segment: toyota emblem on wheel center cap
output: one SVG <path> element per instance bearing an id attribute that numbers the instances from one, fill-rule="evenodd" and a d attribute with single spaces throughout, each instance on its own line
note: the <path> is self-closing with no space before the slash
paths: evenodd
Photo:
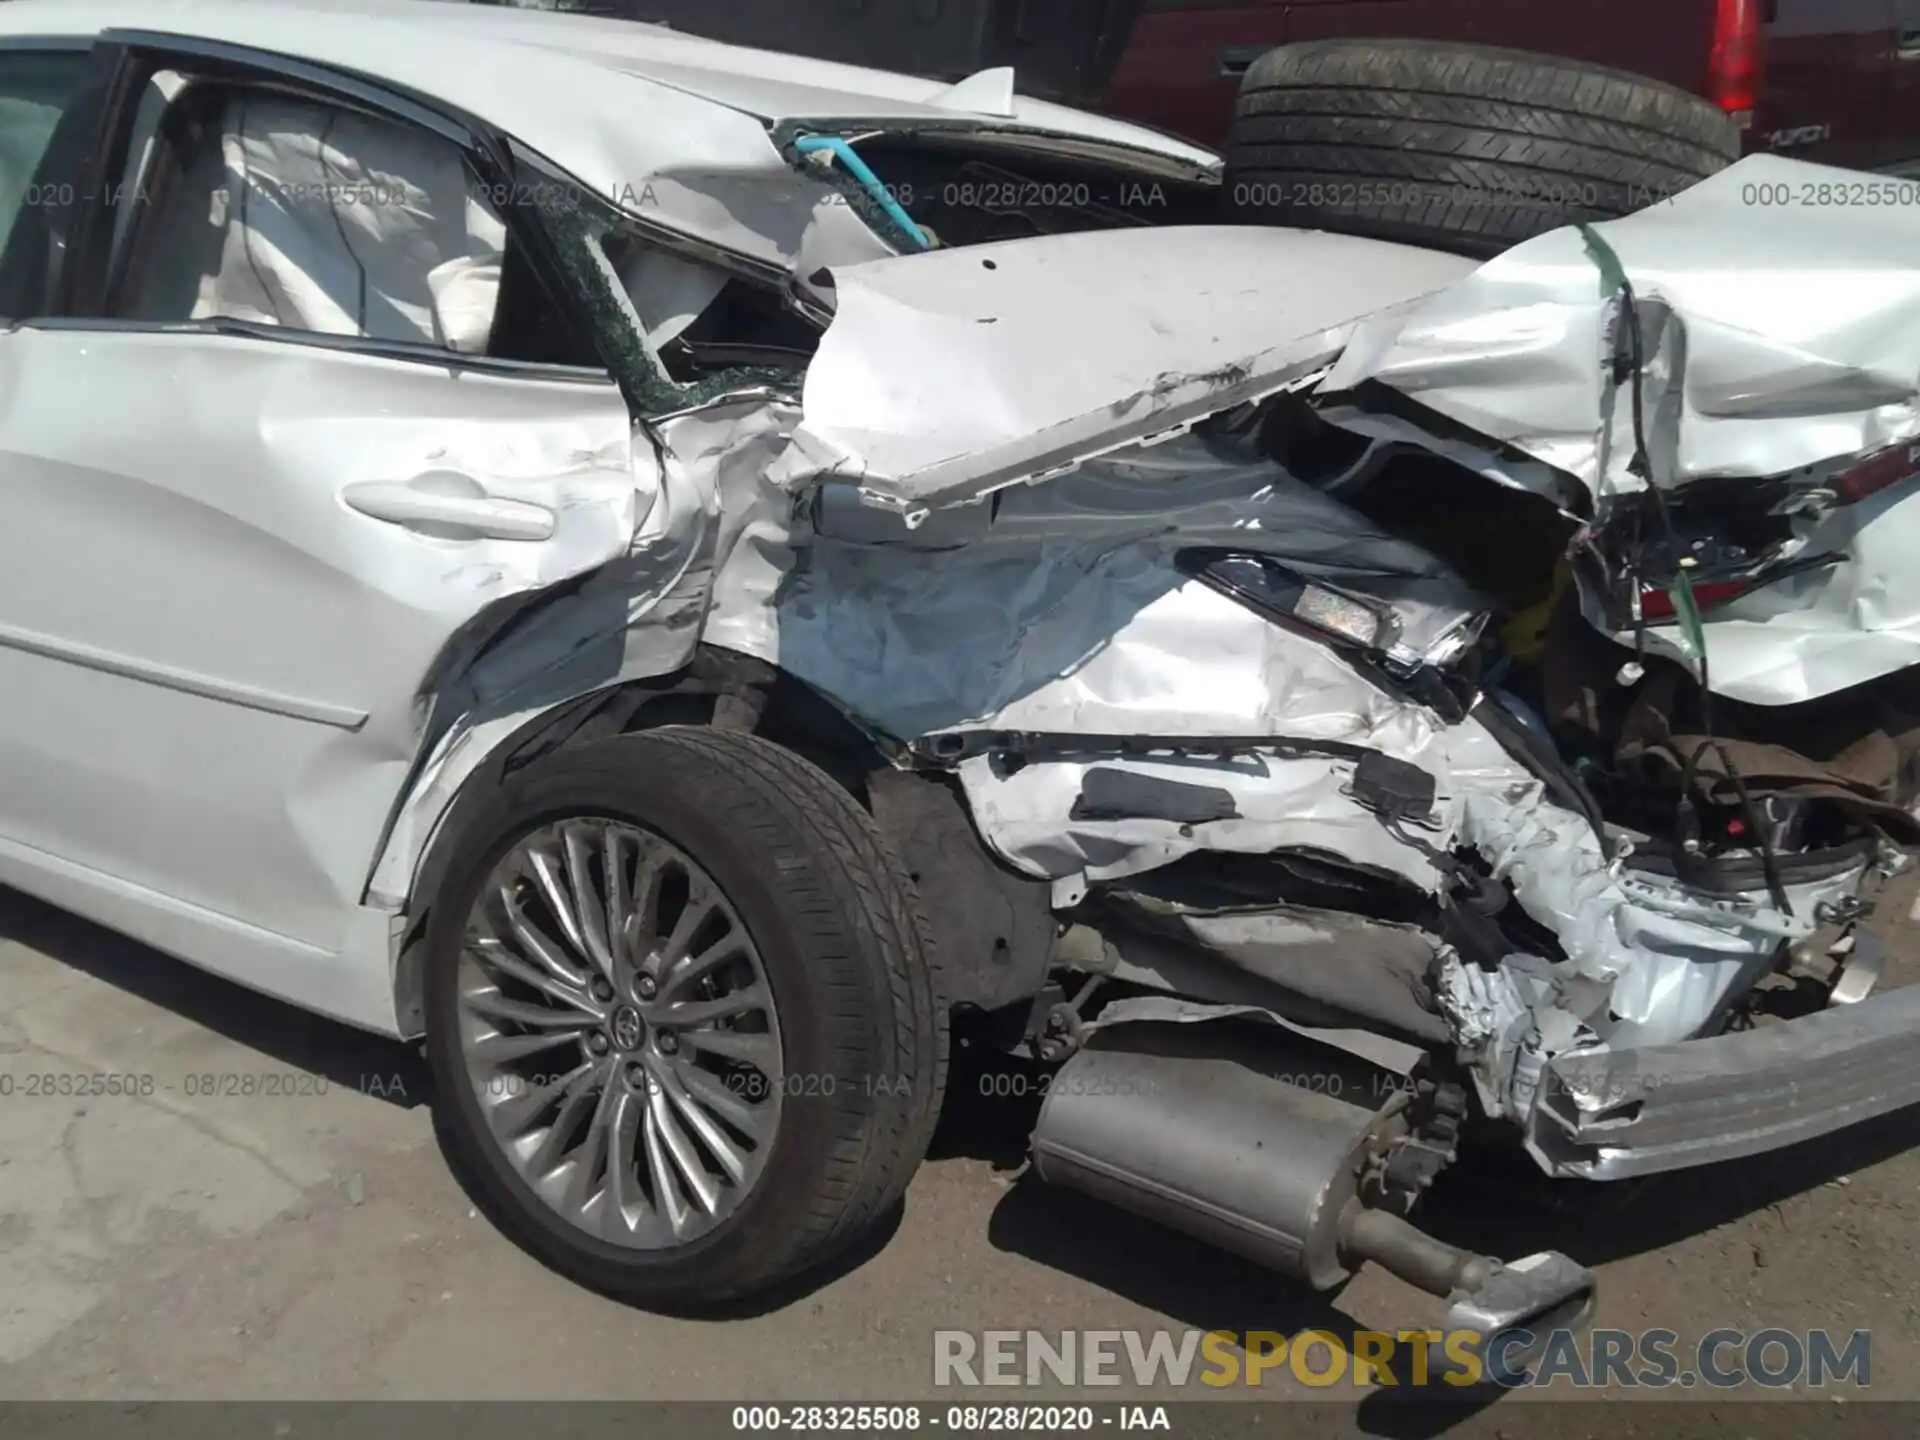
<path id="1" fill-rule="evenodd" d="M 646 1026 L 638 1011 L 633 1006 L 621 1006 L 613 1014 L 610 1027 L 613 1041 L 618 1048 L 628 1051 L 638 1048 L 645 1038 Z"/>

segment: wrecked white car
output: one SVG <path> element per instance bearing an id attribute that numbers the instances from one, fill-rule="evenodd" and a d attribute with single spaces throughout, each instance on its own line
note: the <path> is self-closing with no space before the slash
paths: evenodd
<path id="1" fill-rule="evenodd" d="M 1491 263 L 1318 232 L 1114 225 L 1129 185 L 1200 204 L 1212 158 L 1146 131 L 1018 99 L 1002 74 L 946 88 L 568 16 L 363 0 L 266 6 L 21 2 L 0 10 L 0 122 L 9 127 L 0 539 L 0 879 L 311 1011 L 427 1044 L 450 1151 L 503 1229 L 581 1282 L 654 1305 L 696 1305 L 763 1289 L 842 1248 L 900 1195 L 927 1146 L 945 1085 L 950 1021 L 1057 1068 L 1033 1140 L 1035 1169 L 1329 1286 L 1371 1258 L 1452 1301 L 1455 1325 L 1499 1329 L 1582 1312 L 1593 1277 L 1557 1254 L 1504 1263 L 1444 1246 L 1405 1217 L 1475 1119 L 1506 1129 L 1552 1174 L 1609 1180 L 1770 1149 L 1920 1100 L 1920 990 L 1872 996 L 1878 955 L 1859 923 L 1914 834 L 1920 579 L 1899 561 L 1920 515 L 1920 289 L 1909 212 L 1808 208 L 1752 226 L 1749 190 L 1831 182 L 1830 172 L 1758 159 L 1635 218 L 1542 237 Z"/>

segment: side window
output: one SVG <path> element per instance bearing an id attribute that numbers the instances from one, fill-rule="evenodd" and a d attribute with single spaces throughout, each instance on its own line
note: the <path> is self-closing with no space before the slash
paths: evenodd
<path id="1" fill-rule="evenodd" d="M 84 52 L 0 50 L 0 248 L 4 248 L 23 209 L 67 202 L 73 177 L 42 176 L 37 173 L 55 128 L 86 73 L 89 60 Z M 34 193 L 42 187 L 55 193 L 43 196 Z"/>
<path id="2" fill-rule="evenodd" d="M 779 292 L 709 264 L 674 254 L 625 229 L 604 236 L 600 246 L 666 388 L 666 403 L 672 403 L 675 388 L 691 392 L 681 400 L 743 384 L 791 381 L 804 372 L 818 344 L 819 331 L 790 309 Z"/>
<path id="3" fill-rule="evenodd" d="M 160 75 L 139 110 L 129 157 L 134 182 L 126 189 L 106 311 L 117 318 L 163 323 L 232 319 L 325 335 L 428 345 L 458 354 L 602 368 L 590 346 L 574 333 L 458 146 L 443 137 L 381 116 L 294 94 Z"/>

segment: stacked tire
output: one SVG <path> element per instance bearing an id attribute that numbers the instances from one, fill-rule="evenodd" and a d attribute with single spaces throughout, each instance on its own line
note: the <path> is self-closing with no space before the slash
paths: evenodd
<path id="1" fill-rule="evenodd" d="M 1740 132 L 1729 117 L 1706 99 L 1643 77 L 1568 60 L 1491 47 L 1406 40 L 1333 40 L 1280 47 L 1257 60 L 1245 77 L 1226 157 L 1227 201 L 1243 221 L 1364 235 L 1486 257 L 1566 224 L 1616 218 L 1669 198 L 1732 163 L 1740 155 Z"/>

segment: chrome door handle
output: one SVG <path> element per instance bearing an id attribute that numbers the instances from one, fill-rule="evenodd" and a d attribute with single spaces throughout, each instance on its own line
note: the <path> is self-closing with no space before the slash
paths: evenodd
<path id="1" fill-rule="evenodd" d="M 552 538 L 558 519 L 552 510 L 534 503 L 492 497 L 474 478 L 457 472 L 436 470 L 403 482 L 377 481 L 351 484 L 342 491 L 342 502 L 361 514 L 441 538 L 540 541 Z"/>

